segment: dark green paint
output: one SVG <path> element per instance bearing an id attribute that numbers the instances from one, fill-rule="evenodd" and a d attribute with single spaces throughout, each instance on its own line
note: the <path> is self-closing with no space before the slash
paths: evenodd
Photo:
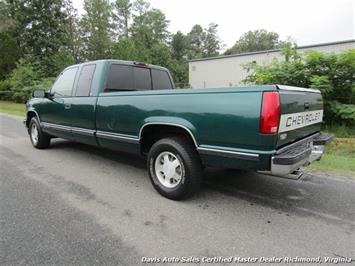
<path id="1" fill-rule="evenodd" d="M 290 91 L 285 91 L 279 90 L 281 105 L 281 113 L 283 114 L 305 112 L 305 103 L 309 103 L 309 107 L 308 111 L 319 110 L 323 109 L 323 102 L 321 94 L 312 92 Z M 279 137 L 277 143 L 277 147 L 279 147 L 304 137 L 320 131 L 321 124 L 314 124 L 306 127 L 301 128 L 286 132 L 288 137 L 282 141 Z"/>

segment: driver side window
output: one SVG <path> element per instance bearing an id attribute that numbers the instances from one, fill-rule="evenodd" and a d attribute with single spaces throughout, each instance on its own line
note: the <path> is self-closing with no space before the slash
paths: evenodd
<path id="1" fill-rule="evenodd" d="M 72 92 L 73 86 L 78 68 L 76 67 L 68 69 L 61 73 L 55 82 L 51 90 L 51 94 L 53 94 L 55 98 L 56 97 L 67 97 L 72 95 Z"/>

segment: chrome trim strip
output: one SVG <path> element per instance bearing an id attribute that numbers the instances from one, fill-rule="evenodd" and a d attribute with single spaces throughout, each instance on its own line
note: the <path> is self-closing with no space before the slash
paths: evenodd
<path id="1" fill-rule="evenodd" d="M 259 159 L 259 154 L 249 153 L 240 152 L 230 151 L 217 149 L 205 148 L 199 147 L 197 148 L 199 152 L 199 153 L 203 154 L 212 155 L 218 155 L 230 158 L 241 159 L 245 159 L 249 160 L 258 161 Z"/>
<path id="2" fill-rule="evenodd" d="M 95 131 L 93 130 L 82 128 L 72 127 L 55 124 L 51 123 L 43 122 L 40 124 L 44 127 L 42 128 L 47 128 L 57 130 L 67 131 L 66 132 L 70 131 L 77 134 L 80 134 L 88 136 L 94 136 Z"/>
<path id="3" fill-rule="evenodd" d="M 105 132 L 101 131 L 97 131 L 88 129 L 73 127 L 65 126 L 51 123 L 43 122 L 42 121 L 41 125 L 44 128 L 53 129 L 55 130 L 70 131 L 76 134 L 80 134 L 88 136 L 94 136 L 96 131 L 96 136 L 99 137 L 107 139 L 124 141 L 132 143 L 139 143 L 139 139 L 137 137 L 133 136 L 127 136 L 114 133 Z"/>
<path id="4" fill-rule="evenodd" d="M 94 136 L 95 130 L 93 130 L 81 128 L 72 127 L 72 132 L 78 134 L 86 135 L 87 136 Z"/>
<path id="5" fill-rule="evenodd" d="M 112 140 L 116 140 L 125 141 L 131 143 L 139 143 L 139 139 L 133 136 L 127 136 L 111 133 L 101 131 L 97 131 L 96 134 L 97 137 L 99 137 Z"/>
<path id="6" fill-rule="evenodd" d="M 320 135 L 320 133 L 316 133 L 311 135 L 310 136 L 295 142 L 291 144 L 281 148 L 276 151 L 276 154 L 279 154 L 297 145 L 307 142 L 316 137 L 319 135 Z"/>
<path id="7" fill-rule="evenodd" d="M 167 122 L 149 122 L 145 124 L 141 127 L 141 128 L 139 132 L 139 142 L 141 139 L 143 130 L 146 126 L 151 125 L 167 125 L 179 127 L 185 129 L 190 135 L 194 143 L 196 148 L 198 148 L 197 142 L 195 138 L 190 129 L 185 126 L 178 124 Z"/>
<path id="8" fill-rule="evenodd" d="M 60 130 L 67 131 L 71 131 L 72 128 L 68 126 L 66 126 L 55 124 L 44 122 L 42 122 L 41 125 L 44 128 L 48 128 Z"/>
<path id="9" fill-rule="evenodd" d="M 276 84 L 277 88 L 280 90 L 295 91 L 306 92 L 321 93 L 320 90 L 316 89 L 305 88 L 290 86 Z"/>

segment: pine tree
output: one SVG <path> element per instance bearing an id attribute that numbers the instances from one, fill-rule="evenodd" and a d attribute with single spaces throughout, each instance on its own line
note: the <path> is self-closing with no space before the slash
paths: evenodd
<path id="1" fill-rule="evenodd" d="M 111 9 L 110 4 L 108 0 L 84 0 L 84 7 L 85 13 L 82 18 L 80 22 L 81 28 L 81 33 L 83 40 L 83 48 L 85 52 L 85 58 L 91 60 L 101 59 L 106 58 L 110 55 L 110 49 L 112 42 L 112 32 L 113 26 L 111 22 Z"/>
<path id="2" fill-rule="evenodd" d="M 37 0 L 28 1 L 24 0 L 8 0 L 10 17 L 14 21 L 16 21 L 16 27 L 13 32 L 19 46 L 24 55 L 31 55 L 34 59 L 43 69 L 44 74 L 51 76 L 55 75 L 57 71 L 53 58 L 59 51 L 62 46 L 66 44 L 66 31 L 67 15 L 65 11 L 66 2 L 62 0 L 53 0 L 49 1 Z"/>
<path id="3" fill-rule="evenodd" d="M 132 17 L 133 6 L 130 0 L 116 0 L 113 5 L 115 11 L 113 17 L 117 22 L 117 26 L 118 30 L 119 33 L 127 38 L 129 37 L 129 23 Z"/>
<path id="4" fill-rule="evenodd" d="M 205 30 L 204 40 L 203 44 L 204 50 L 203 54 L 205 58 L 206 57 L 217 56 L 221 47 L 220 41 L 217 35 L 217 29 L 218 25 L 214 23 L 210 23 L 208 28 L 206 29 Z"/>

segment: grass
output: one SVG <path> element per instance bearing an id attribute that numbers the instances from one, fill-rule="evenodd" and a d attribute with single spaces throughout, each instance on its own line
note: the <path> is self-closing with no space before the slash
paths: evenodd
<path id="1" fill-rule="evenodd" d="M 326 146 L 325 153 L 320 161 L 313 163 L 310 168 L 323 171 L 332 171 L 341 173 L 353 176 L 355 176 L 355 138 L 335 138 L 330 145 Z"/>
<path id="2" fill-rule="evenodd" d="M 12 102 L 4 101 L 0 101 L 0 112 L 3 113 L 20 116 L 25 116 L 25 104 L 21 104 Z"/>
<path id="3" fill-rule="evenodd" d="M 341 173 L 348 174 L 355 176 L 355 129 L 347 127 L 343 125 L 343 126 L 324 127 L 323 131 L 327 132 L 331 132 L 337 136 L 330 145 L 326 147 L 325 153 L 320 161 L 313 163 L 310 167 L 313 169 L 324 171 L 333 171 Z M 21 116 L 25 117 L 25 105 L 11 102 L 4 101 L 0 101 L 0 112 L 15 115 Z"/>
<path id="4" fill-rule="evenodd" d="M 325 132 L 333 133 L 336 137 L 341 138 L 355 138 L 355 127 L 353 126 L 347 126 L 344 124 L 342 125 L 333 125 L 331 126 L 325 125 L 322 127 L 322 131 Z"/>

